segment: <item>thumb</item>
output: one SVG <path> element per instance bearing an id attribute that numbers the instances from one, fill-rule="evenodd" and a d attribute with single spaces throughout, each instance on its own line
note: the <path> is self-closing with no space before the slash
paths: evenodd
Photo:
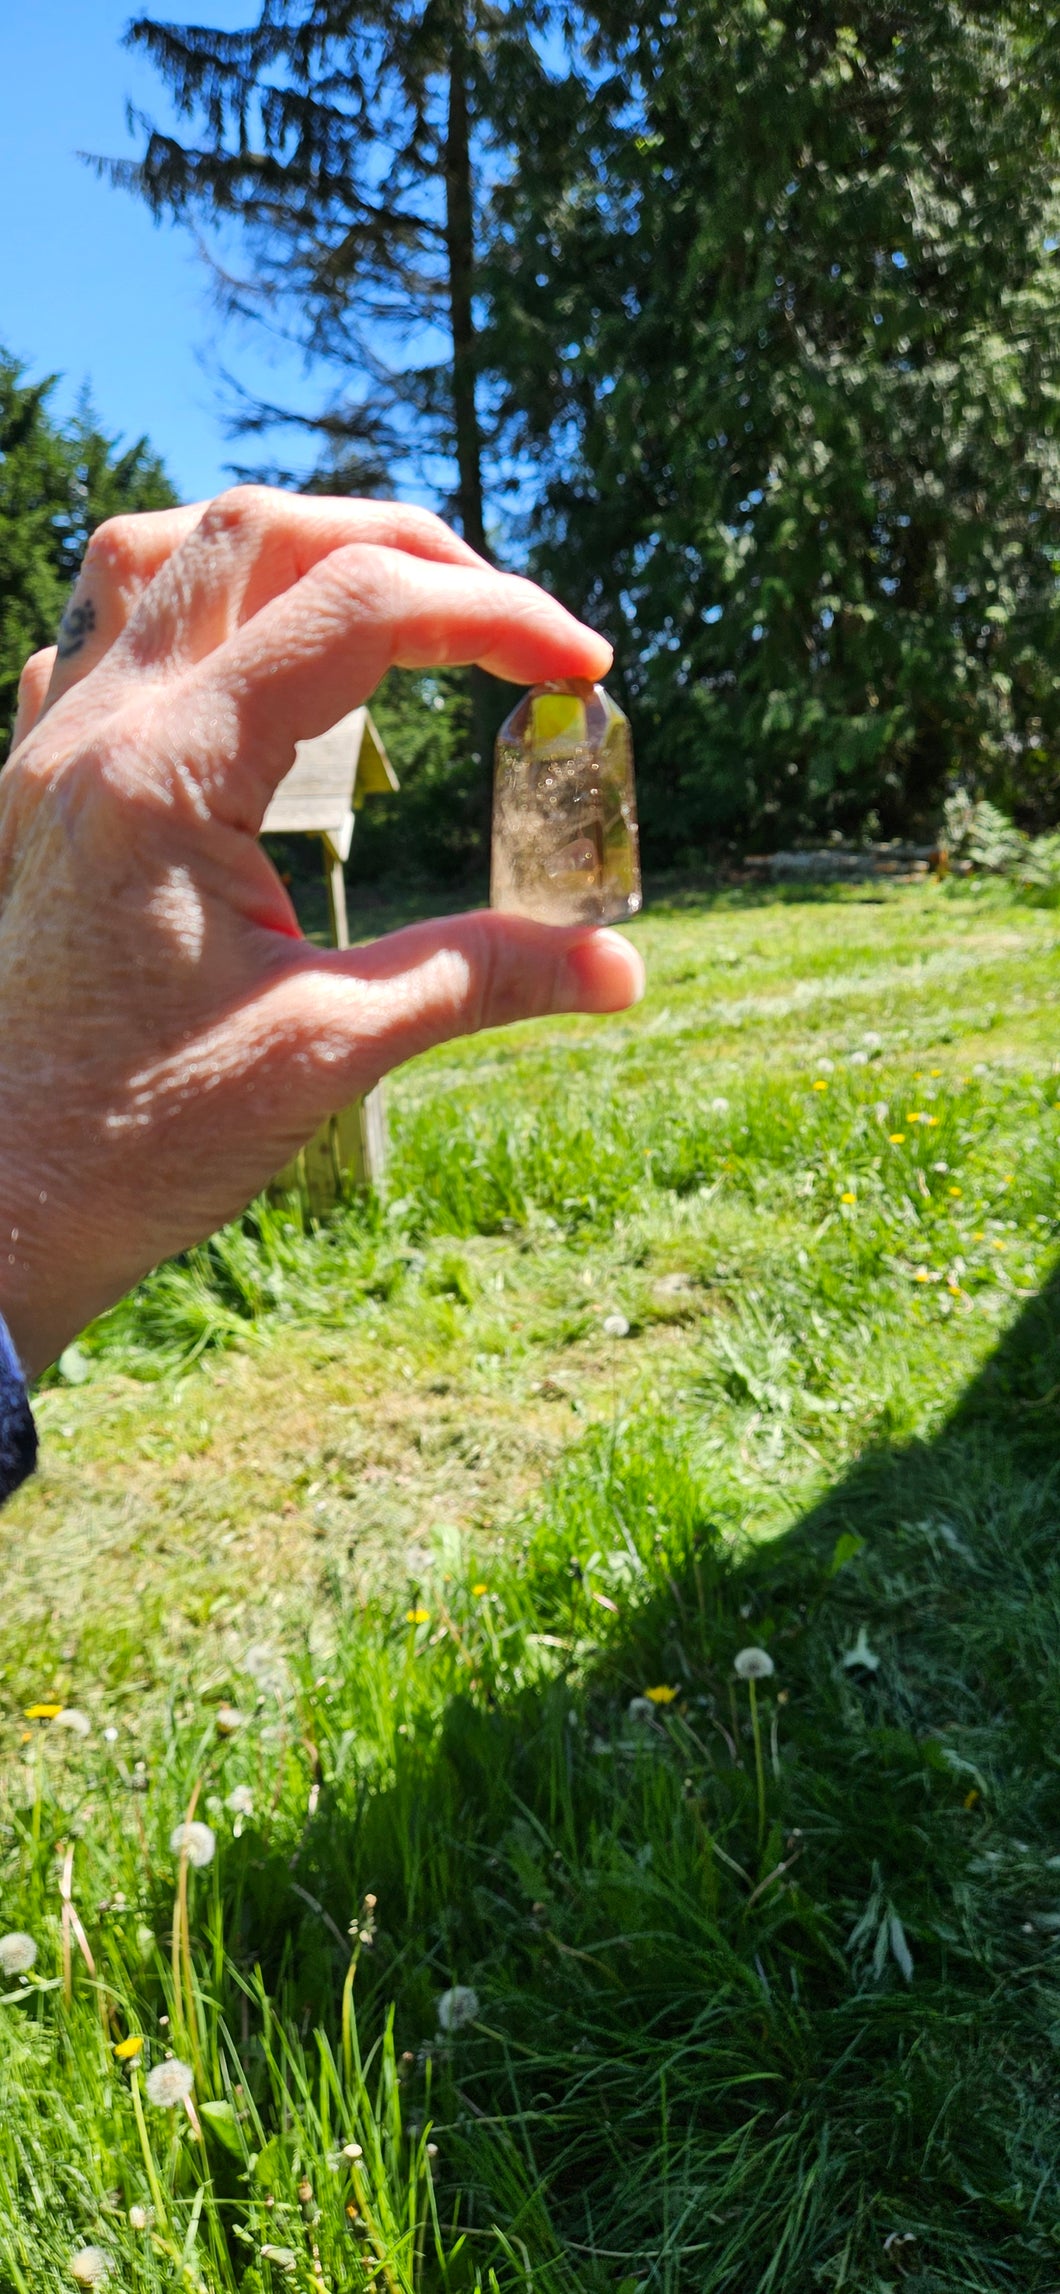
<path id="1" fill-rule="evenodd" d="M 331 954 L 292 948 L 283 976 L 266 988 L 258 1003 L 254 1036 L 269 1047 L 268 1063 L 287 1116 L 294 1115 L 293 1099 L 307 1129 L 380 1079 L 390 1069 L 434 1045 L 478 1030 L 554 1013 L 620 1011 L 639 1000 L 645 981 L 639 953 L 619 934 L 608 930 L 558 929 L 519 918 L 485 911 L 416 925 L 363 948 Z"/>

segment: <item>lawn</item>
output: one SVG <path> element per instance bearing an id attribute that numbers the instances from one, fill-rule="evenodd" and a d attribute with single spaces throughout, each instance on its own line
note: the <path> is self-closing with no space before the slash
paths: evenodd
<path id="1" fill-rule="evenodd" d="M 87 1332 L 38 1396 L 43 1471 L 5 1512 L 0 1674 L 0 2294 L 48 2294 L 76 2283 L 250 2294 L 534 2289 L 534 2294 L 873 2294 L 1060 2287 L 1060 1559 L 1060 1043 L 1060 918 L 967 883 L 782 897 L 663 889 L 635 929 L 651 973 L 645 1004 L 621 1019 L 540 1023 L 431 1054 L 392 1082 L 389 1194 L 313 1228 L 292 1204 L 264 1204 Z"/>

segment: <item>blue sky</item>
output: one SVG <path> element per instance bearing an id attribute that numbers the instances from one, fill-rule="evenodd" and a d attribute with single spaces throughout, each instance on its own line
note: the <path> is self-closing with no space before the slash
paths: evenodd
<path id="1" fill-rule="evenodd" d="M 166 118 L 164 91 L 151 68 L 120 45 L 131 8 L 98 0 L 10 0 L 0 12 L 0 87 L 5 92 L 0 164 L 0 343 L 37 375 L 58 371 L 65 378 L 54 404 L 65 411 L 87 380 L 103 427 L 131 439 L 146 431 L 185 499 L 209 494 L 225 483 L 225 463 L 253 451 L 225 438 L 218 368 L 223 365 L 270 400 L 307 408 L 328 394 L 326 376 L 306 377 L 300 356 L 268 343 L 259 330 L 221 328 L 210 306 L 207 276 L 187 232 L 153 221 L 137 200 L 98 181 L 76 156 L 81 149 L 122 157 L 136 152 L 123 116 L 127 97 L 161 122 Z M 251 0 L 208 0 L 208 5 L 182 5 L 156 13 L 234 28 L 255 15 Z M 263 456 L 283 447 L 279 440 L 262 448 Z"/>

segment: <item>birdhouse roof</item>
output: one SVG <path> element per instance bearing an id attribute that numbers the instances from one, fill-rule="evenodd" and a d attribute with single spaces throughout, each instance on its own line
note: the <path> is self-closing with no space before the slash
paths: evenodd
<path id="1" fill-rule="evenodd" d="M 262 824 L 263 834 L 313 833 L 327 837 L 343 859 L 348 853 L 354 814 L 368 794 L 396 791 L 400 785 L 368 708 L 361 705 L 324 733 L 297 744 L 293 766 L 275 791 Z"/>

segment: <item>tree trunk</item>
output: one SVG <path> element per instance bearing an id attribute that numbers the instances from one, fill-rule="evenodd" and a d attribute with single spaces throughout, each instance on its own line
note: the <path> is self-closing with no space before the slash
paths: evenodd
<path id="1" fill-rule="evenodd" d="M 446 233 L 453 354 L 452 383 L 457 475 L 457 513 L 463 536 L 479 554 L 486 556 L 481 461 L 481 440 L 476 401 L 476 364 L 473 304 L 474 226 L 469 120 L 467 32 L 462 0 L 454 16 L 449 62 L 449 92 L 445 165 Z M 484 831 L 488 834 L 492 770 L 491 750 L 496 712 L 494 681 L 477 666 L 471 672 L 474 739 L 482 774 Z"/>

